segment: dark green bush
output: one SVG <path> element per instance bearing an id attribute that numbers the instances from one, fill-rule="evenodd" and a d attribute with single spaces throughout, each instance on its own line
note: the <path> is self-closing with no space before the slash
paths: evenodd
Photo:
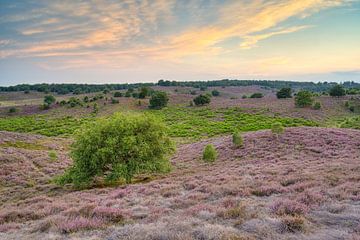
<path id="1" fill-rule="evenodd" d="M 153 93 L 149 101 L 150 105 L 149 104 L 149 108 L 156 109 L 160 109 L 166 107 L 169 100 L 168 96 L 166 92 L 156 91 L 158 92 Z"/>
<path id="2" fill-rule="evenodd" d="M 114 98 L 111 98 L 111 103 L 114 104 L 118 104 L 119 102 L 120 101 Z"/>
<path id="3" fill-rule="evenodd" d="M 315 102 L 313 106 L 313 109 L 317 110 L 321 109 L 321 105 L 320 102 Z"/>
<path id="4" fill-rule="evenodd" d="M 295 105 L 298 107 L 307 107 L 311 106 L 313 102 L 313 98 L 312 93 L 306 90 L 302 90 L 304 91 L 300 91 L 296 94 L 295 101 Z"/>
<path id="5" fill-rule="evenodd" d="M 210 103 L 211 99 L 208 95 L 200 95 L 196 97 L 193 100 L 193 101 L 195 104 L 196 105 L 204 105 Z"/>
<path id="6" fill-rule="evenodd" d="M 212 92 L 212 96 L 219 96 L 220 94 L 221 93 L 217 90 L 213 90 Z"/>
<path id="7" fill-rule="evenodd" d="M 167 130 L 163 123 L 158 119 L 151 115 L 143 114 L 132 114 L 128 115 L 116 114 L 108 119 L 101 119 L 81 129 L 78 133 L 72 146 L 71 156 L 73 160 L 73 165 L 60 177 L 56 180 L 60 184 L 72 183 L 77 187 L 84 187 L 89 186 L 96 176 L 102 178 L 107 182 L 116 182 L 120 180 L 124 180 L 128 183 L 130 183 L 134 175 L 142 173 L 153 172 L 162 172 L 170 170 L 170 164 L 167 158 L 169 154 L 173 151 L 173 145 L 170 139 L 167 135 Z"/>
<path id="8" fill-rule="evenodd" d="M 262 98 L 263 96 L 263 94 L 261 93 L 254 93 L 249 97 L 252 98 Z"/>
<path id="9" fill-rule="evenodd" d="M 337 97 L 346 95 L 345 89 L 340 85 L 339 84 L 335 85 L 335 86 L 331 88 L 329 92 L 330 96 L 337 96 Z"/>
<path id="10" fill-rule="evenodd" d="M 55 102 L 56 100 L 54 96 L 50 95 L 46 95 L 44 98 L 44 104 L 48 105 L 49 106 Z"/>
<path id="11" fill-rule="evenodd" d="M 217 156 L 217 152 L 213 145 L 211 144 L 210 144 L 206 146 L 203 153 L 203 160 L 207 162 L 214 162 L 216 160 Z"/>
<path id="12" fill-rule="evenodd" d="M 8 111 L 10 113 L 14 113 L 18 110 L 14 107 L 11 107 Z"/>
<path id="13" fill-rule="evenodd" d="M 121 92 L 115 92 L 114 95 L 114 97 L 122 97 L 123 96 Z"/>
<path id="14" fill-rule="evenodd" d="M 285 98 L 289 98 L 293 97 L 291 95 L 291 88 L 281 88 L 276 94 L 278 99 Z"/>

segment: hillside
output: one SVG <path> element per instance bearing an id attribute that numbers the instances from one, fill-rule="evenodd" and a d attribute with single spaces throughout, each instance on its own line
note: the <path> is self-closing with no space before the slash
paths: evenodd
<path id="1" fill-rule="evenodd" d="M 268 130 L 244 133 L 244 147 L 237 149 L 233 147 L 229 136 L 213 138 L 190 144 L 180 145 L 172 159 L 173 171 L 166 175 L 160 175 L 150 179 L 146 177 L 139 179 L 137 184 L 115 187 L 99 187 L 91 190 L 75 191 L 60 188 L 50 182 L 52 177 L 63 172 L 69 163 L 68 150 L 70 140 L 18 133 L 0 132 L 0 239 L 119 239 L 328 239 L 359 239 L 360 227 L 360 131 L 347 129 L 297 127 L 286 129 L 285 133 L 277 138 Z M 202 150 L 207 143 L 213 143 L 219 154 L 217 161 L 211 165 L 201 161 Z"/>

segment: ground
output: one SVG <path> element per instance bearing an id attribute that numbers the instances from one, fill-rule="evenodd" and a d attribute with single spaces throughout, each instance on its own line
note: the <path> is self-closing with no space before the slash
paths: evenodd
<path id="1" fill-rule="evenodd" d="M 360 239 L 360 131 L 349 129 L 297 127 L 286 129 L 285 133 L 279 136 L 274 135 L 268 130 L 244 133 L 244 146 L 236 149 L 232 144 L 230 135 L 206 139 L 195 143 L 178 145 L 177 152 L 172 158 L 173 169 L 171 173 L 142 179 L 137 183 L 125 186 L 111 187 L 100 186 L 94 189 L 79 191 L 58 187 L 51 182 L 52 177 L 62 172 L 70 162 L 68 151 L 71 140 L 18 133 L 0 132 L 1 195 L 0 216 L 0 239 L 184 239 Z M 207 143 L 213 143 L 218 152 L 218 159 L 213 164 L 205 163 L 201 160 L 202 150 Z"/>

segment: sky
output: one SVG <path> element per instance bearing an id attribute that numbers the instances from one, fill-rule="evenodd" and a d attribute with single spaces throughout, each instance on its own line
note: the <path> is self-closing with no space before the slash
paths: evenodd
<path id="1" fill-rule="evenodd" d="M 116 0 L 92 0 L 87 1 L 73 0 L 0 0 L 0 85 L 4 86 L 25 83 L 113 83 L 154 82 L 160 79 L 179 80 L 246 79 L 260 79 L 306 81 L 360 81 L 360 0 Z"/>

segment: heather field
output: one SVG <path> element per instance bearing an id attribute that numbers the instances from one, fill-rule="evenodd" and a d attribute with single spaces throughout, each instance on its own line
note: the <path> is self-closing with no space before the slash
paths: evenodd
<path id="1" fill-rule="evenodd" d="M 149 108 L 151 95 L 140 98 L 134 95 L 125 96 L 128 90 L 81 93 L 52 94 L 56 100 L 46 108 L 42 105 L 47 94 L 33 91 L 27 92 L 0 92 L 0 239 L 100 239 L 119 240 L 123 239 L 184 240 L 293 239 L 346 239 L 355 240 L 360 239 L 360 96 L 356 94 L 336 97 L 314 92 L 312 97 L 320 106 L 295 107 L 295 97 L 280 99 L 276 97 L 277 89 L 260 86 L 231 86 L 202 88 L 185 86 L 163 86 L 155 85 L 150 90 L 166 92 L 169 99 L 167 106 L 160 109 Z M 98 122 L 104 123 L 111 120 L 116 112 L 125 115 L 153 116 L 167 127 L 166 132 L 176 148 L 169 157 L 171 170 L 162 172 L 143 172 L 135 175 L 131 183 L 121 180 L 109 182 L 97 175 L 89 186 L 78 188 L 68 183 L 62 185 L 57 181 L 73 163 L 72 151 L 78 135 L 85 129 L 90 129 Z M 213 162 L 203 161 L 203 150 L 210 144 L 215 148 L 216 156 Z M 194 105 L 194 97 L 212 94 L 211 102 L 200 106 Z M 241 146 L 235 147 L 232 136 L 235 131 L 241 135 Z M 273 130 L 276 124 L 281 126 L 280 131 Z M 261 94 L 261 98 L 251 97 L 254 93 Z M 116 91 L 121 97 L 114 97 Z"/>
<path id="2" fill-rule="evenodd" d="M 139 177 L 139 182 L 127 186 L 111 187 L 99 186 L 93 189 L 78 191 L 58 187 L 51 182 L 52 176 L 61 173 L 70 162 L 67 152 L 69 140 L 44 137 L 37 135 L 1 132 L 1 153 L 0 157 L 2 166 L 0 174 L 1 184 L 0 239 L 196 239 L 359 239 L 360 228 L 360 168 L 360 131 L 354 130 L 323 128 L 296 127 L 286 129 L 285 133 L 277 138 L 268 130 L 253 132 L 244 134 L 244 145 L 240 148 L 234 148 L 229 137 L 212 138 L 195 143 L 180 145 L 172 158 L 173 172 L 164 175 Z M 205 163 L 201 160 L 202 148 L 209 143 L 213 143 L 220 156 L 215 163 Z"/>

